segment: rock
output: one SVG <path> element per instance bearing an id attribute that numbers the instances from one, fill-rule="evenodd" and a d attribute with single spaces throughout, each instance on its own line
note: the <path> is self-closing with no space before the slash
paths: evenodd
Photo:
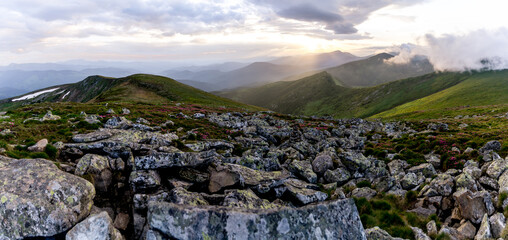
<path id="1" fill-rule="evenodd" d="M 49 111 L 42 117 L 41 121 L 53 121 L 60 120 L 61 118 L 60 116 L 54 115 L 53 115 L 51 111 Z"/>
<path id="2" fill-rule="evenodd" d="M 205 156 L 212 152 L 203 152 L 199 153 L 187 152 L 177 152 L 167 153 L 154 151 L 152 150 L 145 156 L 136 156 L 134 160 L 136 170 L 140 170 L 161 169 L 173 167 L 196 167 L 208 164 L 207 157 Z"/>
<path id="3" fill-rule="evenodd" d="M 409 164 L 406 162 L 402 160 L 393 160 L 387 164 L 388 167 L 391 175 L 396 176 L 394 175 L 399 175 L 400 173 L 404 173 L 404 170 L 409 167 Z"/>
<path id="4" fill-rule="evenodd" d="M 122 114 L 125 115 L 127 115 L 131 113 L 131 111 L 129 109 L 125 108 L 122 109 Z"/>
<path id="5" fill-rule="evenodd" d="M 113 226 L 117 229 L 124 231 L 127 229 L 130 219 L 129 214 L 123 213 L 118 213 L 116 217 Z"/>
<path id="6" fill-rule="evenodd" d="M 227 190 L 222 206 L 235 208 L 250 209 L 275 209 L 281 207 L 280 205 L 270 203 L 267 199 L 261 199 L 250 189 L 245 190 Z"/>
<path id="7" fill-rule="evenodd" d="M 322 175 L 328 170 L 333 168 L 333 162 L 332 157 L 328 154 L 322 154 L 318 156 L 312 161 L 312 168 L 314 172 L 320 175 Z"/>
<path id="8" fill-rule="evenodd" d="M 140 170 L 138 171 L 132 171 L 130 175 L 129 181 L 134 192 L 146 192 L 150 191 L 155 190 L 161 185 L 161 179 L 159 175 L 156 171 L 150 170 Z"/>
<path id="9" fill-rule="evenodd" d="M 438 232 L 436 222 L 433 220 L 430 221 L 426 224 L 427 232 L 428 235 L 433 236 L 437 235 Z"/>
<path id="10" fill-rule="evenodd" d="M 43 140 L 39 140 L 35 145 L 28 147 L 28 150 L 32 152 L 43 152 L 48 144 L 48 140 L 46 139 L 41 139 Z"/>
<path id="11" fill-rule="evenodd" d="M 482 160 L 485 162 L 489 162 L 498 160 L 502 160 L 502 159 L 499 155 L 499 154 L 493 151 L 489 151 L 487 152 L 482 154 Z"/>
<path id="12" fill-rule="evenodd" d="M 492 215 L 495 211 L 490 195 L 487 191 L 481 191 L 473 193 L 468 190 L 463 189 L 456 192 L 453 195 L 462 217 L 469 220 L 475 224 L 479 224 L 482 220 L 484 214 Z"/>
<path id="13" fill-rule="evenodd" d="M 326 182 L 331 183 L 337 183 L 339 186 L 345 184 L 350 178 L 350 173 L 344 168 L 338 168 L 334 170 L 327 170 L 324 175 L 324 178 Z"/>
<path id="14" fill-rule="evenodd" d="M 344 152 L 346 153 L 342 153 L 338 156 L 340 156 L 343 164 L 351 171 L 364 171 L 370 166 L 371 162 L 364 155 L 360 153 L 350 152 Z"/>
<path id="15" fill-rule="evenodd" d="M 113 109 L 109 109 L 105 112 L 108 114 L 115 114 L 116 113 Z"/>
<path id="16" fill-rule="evenodd" d="M 493 238 L 497 238 L 501 237 L 501 233 L 502 233 L 506 226 L 506 220 L 505 216 L 501 213 L 496 213 L 489 218 L 489 222 L 491 233 Z"/>
<path id="17" fill-rule="evenodd" d="M 102 129 L 101 130 L 86 134 L 78 134 L 73 136 L 72 140 L 77 143 L 83 143 L 94 142 L 102 140 L 107 139 L 113 136 L 113 135 L 110 130 Z"/>
<path id="18" fill-rule="evenodd" d="M 462 237 L 466 239 L 472 239 L 474 238 L 476 233 L 476 229 L 473 224 L 472 225 L 470 221 L 466 221 L 465 223 L 460 226 L 457 230 Z"/>
<path id="19" fill-rule="evenodd" d="M 415 173 L 411 172 L 407 174 L 400 180 L 400 183 L 403 189 L 408 190 L 412 189 L 418 186 L 419 185 L 419 181 L 418 177 Z"/>
<path id="20" fill-rule="evenodd" d="M 353 190 L 351 196 L 357 198 L 365 198 L 369 200 L 373 198 L 377 193 L 376 191 L 372 189 L 367 187 L 362 187 L 364 188 L 357 188 Z"/>
<path id="21" fill-rule="evenodd" d="M 353 200 L 347 199 L 307 206 L 299 208 L 283 208 L 266 210 L 262 209 L 249 210 L 210 206 L 201 206 L 190 208 L 170 203 L 150 203 L 148 217 L 149 230 L 147 236 L 148 240 L 165 238 L 174 239 L 325 239 L 352 239 L 365 240 L 366 238 L 357 210 Z"/>
<path id="22" fill-rule="evenodd" d="M 96 115 L 87 115 L 86 117 L 85 115 L 84 121 L 90 124 L 96 124 L 100 123 L 100 120 L 98 120 L 98 116 Z"/>
<path id="23" fill-rule="evenodd" d="M 498 191 L 499 189 L 499 185 L 497 181 L 498 180 L 495 180 L 486 176 L 482 176 L 481 178 L 480 176 L 479 182 L 483 187 L 488 189 Z"/>
<path id="24" fill-rule="evenodd" d="M 432 177 L 437 174 L 437 173 L 435 169 L 432 164 L 428 163 L 424 163 L 417 166 L 411 167 L 412 168 L 408 169 L 408 173 L 410 173 L 411 172 L 416 174 L 420 173 L 424 175 L 424 176 L 428 178 Z"/>
<path id="25" fill-rule="evenodd" d="M 481 169 L 479 167 L 478 169 L 478 164 L 475 162 L 468 165 L 468 164 L 467 163 L 474 162 L 470 160 L 467 162 L 466 162 L 467 167 L 466 165 L 463 169 L 463 172 L 468 174 L 472 176 L 475 180 L 477 180 L 481 177 L 482 173 Z"/>
<path id="26" fill-rule="evenodd" d="M 107 128 L 116 129 L 126 129 L 132 126 L 132 122 L 128 120 L 124 117 L 113 117 L 108 120 L 104 126 Z"/>
<path id="27" fill-rule="evenodd" d="M 478 188 L 475 180 L 472 176 L 465 172 L 456 177 L 456 189 L 460 189 L 462 188 L 467 189 L 474 192 L 478 190 Z"/>
<path id="28" fill-rule="evenodd" d="M 327 194 L 317 190 L 315 190 L 319 188 L 317 186 L 308 184 L 302 181 L 295 179 L 289 179 L 284 182 L 285 194 L 289 195 L 289 199 L 296 204 L 301 205 L 305 205 L 311 203 L 324 201 L 328 198 Z"/>
<path id="29" fill-rule="evenodd" d="M 506 171 L 499 177 L 498 181 L 499 189 L 499 194 L 506 192 L 508 192 L 508 171 Z"/>
<path id="30" fill-rule="evenodd" d="M 214 168 L 209 168 L 210 178 L 209 186 L 208 188 L 210 192 L 214 193 L 219 191 L 225 188 L 230 187 L 237 185 L 244 187 L 247 186 L 255 186 L 261 184 L 270 184 L 279 182 L 281 183 L 277 185 L 281 185 L 282 180 L 289 178 L 289 173 L 279 171 L 267 172 L 254 170 L 240 165 L 232 164 L 224 164 L 218 166 Z"/>
<path id="31" fill-rule="evenodd" d="M 502 145 L 501 144 L 499 141 L 498 141 L 495 140 L 487 142 L 481 149 L 480 147 L 480 152 L 494 151 L 498 151 L 501 150 Z"/>
<path id="32" fill-rule="evenodd" d="M 431 164 L 432 164 L 434 168 L 439 168 L 441 164 L 441 159 L 440 155 L 432 153 L 431 153 L 424 156 L 426 161 Z"/>
<path id="33" fill-rule="evenodd" d="M 109 215 L 105 212 L 100 212 L 102 213 L 92 215 L 87 218 L 72 228 L 66 235 L 66 240 L 96 240 L 100 239 L 109 240 L 123 240 L 124 238 L 121 234 L 117 229 L 113 227 L 113 223 Z"/>
<path id="34" fill-rule="evenodd" d="M 439 232 L 438 235 L 440 234 L 444 234 L 448 235 L 449 239 L 452 240 L 457 240 L 461 239 L 460 233 L 454 228 L 452 227 L 443 226 Z"/>
<path id="35" fill-rule="evenodd" d="M 494 179 L 498 179 L 505 171 L 507 168 L 508 170 L 508 160 L 500 158 L 492 162 L 488 167 L 486 173 L 488 176 Z"/>
<path id="36" fill-rule="evenodd" d="M 176 188 L 180 187 L 188 190 L 193 184 L 193 183 L 188 182 L 179 180 L 177 179 L 168 179 L 168 182 L 167 180 L 170 189 Z"/>
<path id="37" fill-rule="evenodd" d="M 294 174 L 298 177 L 310 183 L 316 183 L 317 181 L 317 177 L 316 173 L 312 170 L 313 168 L 310 162 L 305 160 L 303 161 L 294 161 L 288 166 L 288 170 Z"/>
<path id="38" fill-rule="evenodd" d="M 192 116 L 197 119 L 202 119 L 206 117 L 206 115 L 202 113 L 196 113 Z"/>
<path id="39" fill-rule="evenodd" d="M 420 192 L 419 196 L 425 196 L 430 197 L 440 195 L 445 196 L 449 196 L 452 194 L 454 186 L 454 181 L 453 177 L 448 174 L 438 174 L 430 183 L 430 184 L 425 186 Z"/>
<path id="40" fill-rule="evenodd" d="M 485 214 L 482 219 L 480 227 L 474 239 L 477 240 L 491 239 L 494 236 L 492 236 L 489 222 L 487 213 Z"/>
<path id="41" fill-rule="evenodd" d="M 112 182 L 112 173 L 110 169 L 110 166 L 108 158 L 103 156 L 92 154 L 87 154 L 79 160 L 75 170 L 75 174 L 79 176 L 83 176 L 89 173 L 93 177 L 92 181 L 97 191 L 104 193 L 108 192 L 110 186 Z"/>
<path id="42" fill-rule="evenodd" d="M 209 205 L 209 204 L 199 193 L 191 192 L 190 192 L 183 188 L 174 188 L 174 189 L 170 191 L 169 195 L 170 199 L 170 201 L 176 204 L 191 206 L 205 205 Z"/>
<path id="43" fill-rule="evenodd" d="M 376 227 L 368 229 L 365 230 L 366 238 L 368 240 L 394 240 L 394 238 L 385 231 L 376 226 Z"/>
<path id="44" fill-rule="evenodd" d="M 433 240 L 423 232 L 423 230 L 417 227 L 411 227 L 412 230 L 415 238 L 415 240 Z"/>
<path id="45" fill-rule="evenodd" d="M 54 163 L 40 159 L 27 159 L 17 160 L 4 157 L 0 157 L 0 239 L 17 239 L 29 237 L 51 237 L 67 230 L 86 217 L 90 212 L 95 194 L 94 186 L 82 178 L 64 172 L 58 169 Z"/>

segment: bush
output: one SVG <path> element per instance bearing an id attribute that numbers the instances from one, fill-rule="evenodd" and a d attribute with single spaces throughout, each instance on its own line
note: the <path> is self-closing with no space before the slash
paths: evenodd
<path id="1" fill-rule="evenodd" d="M 416 201 L 418 195 L 416 191 L 408 191 L 407 193 L 406 191 L 405 197 L 405 201 L 406 205 L 408 205 Z"/>
<path id="2" fill-rule="evenodd" d="M 387 212 L 383 212 L 380 217 L 383 221 L 380 227 L 388 228 L 392 226 L 404 226 L 405 224 L 402 218 L 398 214 L 394 213 Z"/>
<path id="3" fill-rule="evenodd" d="M 45 149 L 45 153 L 50 157 L 48 158 L 54 159 L 52 160 L 56 159 L 57 154 L 58 150 L 53 146 L 54 145 L 48 144 Z"/>
<path id="4" fill-rule="evenodd" d="M 372 212 L 372 206 L 370 202 L 365 198 L 355 198 L 354 200 L 360 214 L 360 215 L 365 214 L 371 214 Z"/>
<path id="5" fill-rule="evenodd" d="M 387 232 L 393 237 L 396 237 L 406 239 L 414 239 L 414 235 L 412 230 L 410 227 L 406 226 L 394 226 L 390 228 L 389 228 Z"/>
<path id="6" fill-rule="evenodd" d="M 448 234 L 442 233 L 440 234 L 436 237 L 436 240 L 451 240 L 450 236 L 446 235 Z"/>
<path id="7" fill-rule="evenodd" d="M 386 201 L 382 200 L 372 200 L 371 202 L 373 209 L 380 210 L 389 210 L 391 209 L 391 205 Z"/>
<path id="8" fill-rule="evenodd" d="M 365 180 L 361 181 L 356 184 L 357 188 L 360 188 L 367 187 L 371 188 L 371 183 L 369 182 L 370 181 Z"/>

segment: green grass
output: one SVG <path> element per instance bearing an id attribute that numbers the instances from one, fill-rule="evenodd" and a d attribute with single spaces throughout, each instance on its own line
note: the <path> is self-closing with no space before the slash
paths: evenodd
<path id="1" fill-rule="evenodd" d="M 375 118 L 426 118 L 434 118 L 442 116 L 446 116 L 446 109 L 452 109 L 460 107 L 480 106 L 504 104 L 508 103 L 508 69 L 501 71 L 492 71 L 475 74 L 458 84 L 433 94 L 404 104 L 373 116 Z"/>

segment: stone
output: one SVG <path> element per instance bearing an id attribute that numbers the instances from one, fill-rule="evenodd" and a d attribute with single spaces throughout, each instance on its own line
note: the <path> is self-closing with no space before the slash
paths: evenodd
<path id="1" fill-rule="evenodd" d="M 368 240 L 394 240 L 394 238 L 387 232 L 376 226 L 376 227 L 368 229 L 365 230 L 366 238 Z"/>
<path id="2" fill-rule="evenodd" d="M 123 213 L 118 213 L 116 217 L 113 226 L 117 229 L 124 231 L 127 229 L 130 219 L 129 214 Z"/>
<path id="3" fill-rule="evenodd" d="M 318 156 L 312 161 L 312 168 L 314 172 L 320 175 L 322 175 L 328 170 L 333 168 L 333 162 L 332 157 L 328 154 L 322 154 Z"/>
<path id="4" fill-rule="evenodd" d="M 393 175 L 399 175 L 400 173 L 404 173 L 404 170 L 409 167 L 409 163 L 408 165 L 407 162 L 402 160 L 394 160 L 390 162 L 387 165 L 389 169 L 390 174 Z"/>
<path id="5" fill-rule="evenodd" d="M 478 182 L 485 188 L 492 190 L 498 191 L 499 189 L 499 185 L 497 181 L 498 180 L 495 180 L 486 176 L 481 176 Z"/>
<path id="6" fill-rule="evenodd" d="M 376 191 L 370 188 L 366 187 L 361 187 L 363 188 L 357 188 L 353 190 L 351 196 L 357 198 L 365 198 L 369 200 L 373 198 L 377 193 Z"/>
<path id="7" fill-rule="evenodd" d="M 0 239 L 17 239 L 31 237 L 50 237 L 66 231 L 89 215 L 95 195 L 95 190 L 92 184 L 81 178 L 59 170 L 53 162 L 40 159 L 25 159 L 17 160 L 4 157 L 0 157 Z"/>
<path id="8" fill-rule="evenodd" d="M 187 191 L 186 189 L 182 188 L 175 188 L 171 190 L 169 194 L 169 198 L 172 203 L 190 206 L 206 205 L 210 204 L 198 193 Z"/>
<path id="9" fill-rule="evenodd" d="M 408 172 L 400 181 L 400 183 L 403 189 L 405 190 L 409 190 L 414 188 L 418 186 L 419 184 L 418 177 L 415 173 L 411 172 Z"/>
<path id="10" fill-rule="evenodd" d="M 66 240 L 96 240 L 100 239 L 109 240 L 123 240 L 124 238 L 121 234 L 117 229 L 113 227 L 113 223 L 109 215 L 105 212 L 102 212 L 98 214 L 91 215 L 83 221 L 79 223 L 70 230 L 66 235 Z"/>
<path id="11" fill-rule="evenodd" d="M 431 153 L 424 156 L 426 161 L 431 164 L 432 164 L 434 168 L 439 168 L 441 164 L 441 159 L 440 155 L 432 153 Z"/>
<path id="12" fill-rule="evenodd" d="M 195 152 L 173 152 L 171 153 L 159 152 L 151 150 L 146 156 L 136 156 L 134 160 L 136 170 L 148 170 L 163 169 L 173 167 L 196 167 L 204 165 L 208 163 L 206 156 L 209 152 L 193 153 Z"/>
<path id="13" fill-rule="evenodd" d="M 498 181 L 499 189 L 499 194 L 506 192 L 508 193 L 508 171 L 506 171 L 499 177 Z"/>
<path id="14" fill-rule="evenodd" d="M 41 121 L 56 121 L 61 119 L 61 117 L 56 115 L 53 115 L 51 111 L 49 111 L 42 117 Z"/>
<path id="15" fill-rule="evenodd" d="M 90 124 L 96 124 L 100 123 L 100 120 L 98 120 L 98 116 L 96 115 L 87 115 L 86 117 L 85 115 L 84 121 Z"/>
<path id="16" fill-rule="evenodd" d="M 90 133 L 84 134 L 78 134 L 73 136 L 72 140 L 77 143 L 83 143 L 94 142 L 102 140 L 107 139 L 113 136 L 113 135 L 110 130 L 102 129 L 101 130 Z"/>
<path id="17" fill-rule="evenodd" d="M 129 181 L 134 192 L 147 192 L 155 190 L 161 185 L 161 179 L 159 175 L 156 171 L 152 170 L 141 170 L 137 171 L 132 171 L 130 175 Z"/>
<path id="18" fill-rule="evenodd" d="M 324 201 L 328 198 L 327 194 L 317 190 L 315 190 L 319 187 L 311 185 L 305 182 L 295 179 L 289 179 L 284 182 L 285 193 L 289 195 L 290 200 L 296 204 L 301 205 L 305 205 L 311 203 Z"/>
<path id="19" fill-rule="evenodd" d="M 35 145 L 28 147 L 28 150 L 32 152 L 44 152 L 45 149 L 48 144 L 48 140 L 46 139 L 40 139 Z"/>
<path id="20" fill-rule="evenodd" d="M 351 177 L 349 172 L 344 168 L 338 168 L 334 170 L 327 170 L 324 175 L 324 178 L 326 182 L 331 183 L 337 183 L 339 186 L 345 184 L 350 178 Z"/>
<path id="21" fill-rule="evenodd" d="M 208 188 L 211 193 L 217 192 L 225 188 L 235 186 L 239 186 L 243 187 L 250 186 L 255 186 L 261 184 L 265 184 L 280 183 L 276 185 L 281 185 L 283 180 L 289 178 L 289 172 L 280 171 L 266 172 L 262 171 L 254 170 L 250 168 L 235 164 L 224 164 L 218 166 L 209 168 L 210 180 Z"/>
<path id="22" fill-rule="evenodd" d="M 131 113 L 131 111 L 129 109 L 125 108 L 122 109 L 122 114 L 125 115 L 127 115 Z"/>
<path id="23" fill-rule="evenodd" d="M 114 129 L 126 129 L 132 126 L 132 122 L 128 120 L 124 117 L 115 117 L 108 119 L 104 126 L 104 127 Z"/>
<path id="24" fill-rule="evenodd" d="M 493 238 L 500 238 L 502 233 L 506 226 L 506 220 L 505 216 L 501 213 L 497 213 L 491 216 L 490 215 L 489 221 L 491 233 Z"/>
<path id="25" fill-rule="evenodd" d="M 452 194 L 454 186 L 454 181 L 453 177 L 448 174 L 438 174 L 432 181 L 421 190 L 419 195 L 422 196 L 426 196 L 430 197 L 438 195 L 445 196 L 449 196 Z"/>
<path id="26" fill-rule="evenodd" d="M 74 173 L 79 176 L 83 176 L 88 174 L 93 177 L 93 183 L 97 191 L 104 193 L 108 192 L 110 186 L 112 182 L 112 174 L 108 158 L 103 156 L 92 154 L 88 154 L 79 159 L 79 160 Z"/>
<path id="27" fill-rule="evenodd" d="M 169 188 L 171 189 L 180 187 L 186 189 L 188 189 L 194 184 L 189 182 L 179 180 L 177 179 L 169 179 L 167 180 Z"/>
<path id="28" fill-rule="evenodd" d="M 449 239 L 452 240 L 457 240 L 461 239 L 460 233 L 455 228 L 446 226 L 443 226 L 439 232 L 438 235 L 440 234 L 444 234 L 448 235 Z"/>
<path id="29" fill-rule="evenodd" d="M 364 155 L 360 153 L 350 152 L 344 152 L 346 153 L 342 153 L 339 155 L 343 164 L 351 171 L 364 171 L 370 166 L 371 162 Z"/>
<path id="30" fill-rule="evenodd" d="M 465 223 L 460 226 L 457 230 L 462 237 L 466 239 L 472 239 L 474 238 L 476 233 L 476 229 L 475 227 L 470 221 L 466 221 Z"/>
<path id="31" fill-rule="evenodd" d="M 456 177 L 456 189 L 460 189 L 462 188 L 467 189 L 474 192 L 478 190 L 478 187 L 474 178 L 469 174 L 465 172 Z"/>
<path id="32" fill-rule="evenodd" d="M 300 161 L 294 160 L 296 161 L 293 161 L 289 164 L 288 169 L 290 172 L 294 174 L 298 177 L 310 183 L 316 183 L 317 181 L 317 177 L 316 173 L 312 170 L 313 168 L 310 162 L 308 161 Z"/>
<path id="33" fill-rule="evenodd" d="M 433 240 L 423 232 L 423 230 L 417 227 L 411 227 L 412 230 L 415 238 L 415 240 Z"/>
<path id="34" fill-rule="evenodd" d="M 495 140 L 487 142 L 481 149 L 480 147 L 480 152 L 494 151 L 498 151 L 501 150 L 502 145 L 501 144 L 499 141 Z"/>
<path id="35" fill-rule="evenodd" d="M 226 195 L 222 204 L 222 206 L 235 208 L 250 209 L 273 209 L 281 207 L 280 205 L 270 203 L 268 200 L 259 198 L 250 188 L 245 190 L 226 190 Z"/>
<path id="36" fill-rule="evenodd" d="M 201 184 L 206 182 L 209 181 L 209 175 L 207 172 L 203 172 L 195 169 L 193 168 L 183 168 L 178 171 L 178 175 L 181 179 L 194 183 L 201 183 Z"/>
<path id="37" fill-rule="evenodd" d="M 339 200 L 311 205 L 299 208 L 257 209 L 246 210 L 242 209 L 211 206 L 201 206 L 190 208 L 170 203 L 154 202 L 149 204 L 148 220 L 149 230 L 147 236 L 148 240 L 165 238 L 174 239 L 326 239 L 352 239 L 365 240 L 366 238 L 356 207 L 352 199 Z"/>
<path id="38" fill-rule="evenodd" d="M 454 193 L 453 195 L 462 217 L 469 220 L 475 224 L 479 224 L 482 220 L 483 214 L 492 215 L 495 211 L 494 205 L 493 205 L 490 194 L 486 191 L 472 192 L 466 189 L 462 189 Z"/>
<path id="39" fill-rule="evenodd" d="M 438 231 L 436 222 L 433 220 L 430 221 L 426 224 L 427 234 L 431 236 L 433 236 L 437 235 Z"/>
<path id="40" fill-rule="evenodd" d="M 478 231 L 474 239 L 477 240 L 491 239 L 493 237 L 492 235 L 490 226 L 487 213 L 485 214 L 482 219 L 479 230 Z"/>
<path id="41" fill-rule="evenodd" d="M 486 174 L 490 177 L 494 179 L 498 179 L 505 171 L 507 168 L 508 170 L 508 160 L 500 158 L 493 161 L 492 162 L 487 169 Z"/>
<path id="42" fill-rule="evenodd" d="M 417 174 L 419 173 L 423 174 L 426 178 L 428 178 L 432 177 L 437 174 L 437 173 L 433 165 L 429 163 L 425 163 L 417 166 L 411 167 L 412 168 L 408 169 L 408 173 L 412 172 L 413 173 Z"/>

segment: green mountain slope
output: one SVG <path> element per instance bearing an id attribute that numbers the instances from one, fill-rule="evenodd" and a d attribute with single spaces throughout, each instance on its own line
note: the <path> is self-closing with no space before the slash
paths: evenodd
<path id="1" fill-rule="evenodd" d="M 141 74 L 137 74 L 122 78 L 110 78 L 99 76 L 91 76 L 80 82 L 74 84 L 62 85 L 40 90 L 23 96 L 7 99 L 0 101 L 0 109 L 9 109 L 33 103 L 48 102 L 79 102 L 83 103 L 90 102 L 119 102 L 138 103 L 161 104 L 167 103 L 173 101 L 199 104 L 203 105 L 214 106 L 237 107 L 246 109 L 259 110 L 260 108 L 243 104 L 208 93 L 178 82 L 172 79 L 160 76 Z M 51 90 L 53 91 L 37 95 L 45 90 Z M 29 99 L 16 100 L 24 97 Z"/>
<path id="2" fill-rule="evenodd" d="M 337 117 L 367 117 L 388 110 L 397 106 L 429 95 L 451 87 L 461 82 L 471 75 L 467 73 L 433 73 L 417 77 L 400 80 L 369 88 L 355 88 L 345 87 L 341 80 L 334 78 L 327 71 L 293 82 L 279 82 L 256 88 L 246 89 L 239 89 L 235 91 L 220 92 L 216 94 L 242 102 L 267 108 L 276 111 L 284 113 L 312 115 L 331 115 Z"/>
<path id="3" fill-rule="evenodd" d="M 375 86 L 396 80 L 419 76 L 434 72 L 433 66 L 431 64 L 426 58 L 413 58 L 409 63 L 399 64 L 390 63 L 386 61 L 394 56 L 386 53 L 382 53 L 366 59 L 352 62 L 324 70 L 335 78 L 339 79 L 348 86 L 355 87 L 362 87 Z"/>
<path id="4" fill-rule="evenodd" d="M 448 108 L 467 106 L 479 106 L 503 104 L 508 103 L 508 69 L 501 71 L 493 71 L 478 73 L 474 74 L 464 81 L 452 87 L 417 100 L 413 101 L 407 103 L 376 115 L 373 117 L 387 118 L 404 117 L 408 117 L 416 113 L 434 112 L 438 112 Z"/>

